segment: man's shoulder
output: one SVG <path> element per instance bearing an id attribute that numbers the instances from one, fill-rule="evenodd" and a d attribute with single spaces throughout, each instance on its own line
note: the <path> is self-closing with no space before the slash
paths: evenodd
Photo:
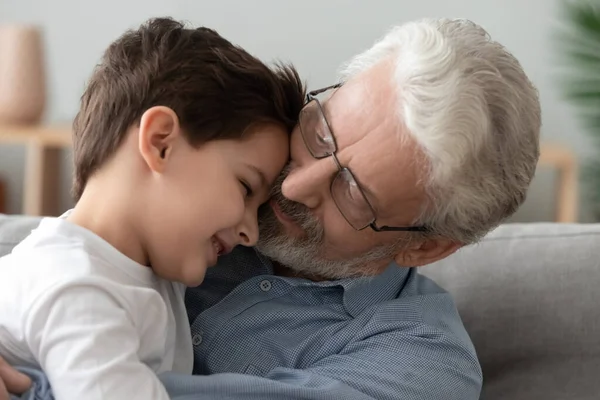
<path id="1" fill-rule="evenodd" d="M 396 296 L 377 305 L 374 312 L 384 320 L 395 320 L 400 323 L 409 320 L 416 323 L 459 337 L 470 345 L 471 343 L 465 330 L 456 306 L 452 297 L 445 289 L 429 278 L 418 273 L 417 269 L 413 269 L 407 278 L 406 282 Z M 404 316 L 401 321 L 390 316 Z"/>
<path id="2" fill-rule="evenodd" d="M 356 337 L 358 341 L 369 340 L 380 344 L 381 348 L 394 349 L 400 355 L 422 359 L 428 359 L 464 371 L 469 371 L 475 377 L 481 378 L 481 370 L 475 349 L 469 336 L 465 329 L 451 295 L 433 281 L 413 271 L 408 277 L 402 289 L 395 297 L 381 302 L 364 311 L 367 322 Z"/>

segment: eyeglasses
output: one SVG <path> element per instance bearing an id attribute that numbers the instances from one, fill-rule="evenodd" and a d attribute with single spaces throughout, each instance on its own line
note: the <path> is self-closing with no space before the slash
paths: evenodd
<path id="1" fill-rule="evenodd" d="M 299 118 L 300 132 L 306 147 L 310 154 L 316 159 L 332 157 L 338 169 L 337 173 L 331 182 L 330 189 L 332 197 L 341 214 L 354 229 L 359 231 L 369 227 L 375 232 L 390 231 L 427 231 L 425 226 L 406 226 L 402 227 L 382 226 L 377 226 L 375 211 L 351 171 L 346 167 L 342 167 L 336 155 L 337 145 L 330 126 L 325 116 L 322 105 L 316 96 L 329 90 L 338 88 L 343 84 L 339 83 L 325 88 L 309 92 L 307 96 L 307 103 L 301 111 Z"/>

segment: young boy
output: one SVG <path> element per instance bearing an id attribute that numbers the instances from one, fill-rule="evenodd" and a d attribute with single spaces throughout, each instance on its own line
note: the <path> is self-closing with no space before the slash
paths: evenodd
<path id="1" fill-rule="evenodd" d="M 193 355 L 189 325 L 183 301 L 184 287 L 201 284 L 207 267 L 215 264 L 218 256 L 238 245 L 252 246 L 258 238 L 257 209 L 267 199 L 271 185 L 288 159 L 288 137 L 303 104 L 305 90 L 294 68 L 281 66 L 273 70 L 207 28 L 189 29 L 171 19 L 154 19 L 112 43 L 95 71 L 82 98 L 80 110 L 74 122 L 74 194 L 78 201 L 74 209 L 57 219 L 44 219 L 37 229 L 9 255 L 0 260 L 3 276 L 0 282 L 0 353 L 10 364 L 40 368 L 46 373 L 57 399 L 168 399 L 167 394 L 155 374 L 168 370 L 192 373 Z"/>

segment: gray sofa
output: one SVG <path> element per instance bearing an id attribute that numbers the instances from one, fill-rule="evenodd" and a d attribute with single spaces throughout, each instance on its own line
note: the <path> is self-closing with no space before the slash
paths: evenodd
<path id="1" fill-rule="evenodd" d="M 479 244 L 465 248 L 442 262 L 423 268 L 422 273 L 431 277 L 453 294 L 461 315 L 478 351 L 484 373 L 483 400 L 519 400 L 600 399 L 600 256 L 600 225 L 534 224 L 507 224 L 494 231 Z M 39 222 L 37 218 L 0 216 L 0 255 L 5 254 Z"/>

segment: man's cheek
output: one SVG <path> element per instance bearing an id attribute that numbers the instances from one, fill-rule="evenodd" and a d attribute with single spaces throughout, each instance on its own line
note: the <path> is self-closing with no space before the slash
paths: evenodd
<path id="1" fill-rule="evenodd" d="M 336 208 L 335 213 L 332 212 L 325 216 L 324 220 L 320 222 L 323 224 L 324 232 L 324 241 L 333 247 L 337 248 L 352 239 L 356 231 L 350 227 L 346 220 L 344 219 Z"/>

